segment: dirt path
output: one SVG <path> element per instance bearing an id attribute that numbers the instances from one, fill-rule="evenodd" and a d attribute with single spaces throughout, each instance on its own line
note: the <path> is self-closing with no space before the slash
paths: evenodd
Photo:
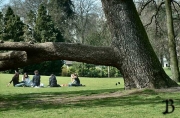
<path id="1" fill-rule="evenodd" d="M 81 96 L 67 97 L 69 98 L 65 97 L 55 96 L 54 95 L 53 100 L 47 99 L 45 100 L 47 101 L 56 103 L 59 102 L 61 103 L 78 102 L 85 100 L 92 100 L 99 99 L 110 98 L 114 98 L 130 95 L 140 93 L 141 93 L 146 89 L 136 89 L 134 90 L 119 91 L 117 92 L 111 93 L 95 94 L 87 96 Z M 152 91 L 159 92 L 180 92 L 180 87 L 175 87 L 177 88 L 160 89 L 152 89 Z"/>
<path id="2" fill-rule="evenodd" d="M 102 99 L 107 98 L 114 98 L 126 96 L 134 94 L 140 93 L 140 94 L 147 89 L 135 89 L 133 90 L 117 91 L 118 92 L 110 93 L 94 94 L 90 95 L 72 96 L 71 97 L 67 95 L 44 95 L 46 96 L 39 94 L 38 96 L 40 97 L 34 97 L 36 98 L 31 97 L 34 99 L 24 100 L 20 102 L 23 103 L 28 104 L 30 103 L 37 104 L 35 103 L 42 104 L 47 103 L 56 104 L 63 103 L 61 104 L 72 103 L 70 104 L 80 102 L 88 100 Z M 175 88 L 161 89 L 151 89 L 152 91 L 157 92 L 180 92 L 180 87 L 173 87 Z M 8 101 L 1 101 L 0 103 L 0 107 L 5 107 L 8 103 Z M 11 101 L 11 105 L 17 105 L 19 101 Z"/>

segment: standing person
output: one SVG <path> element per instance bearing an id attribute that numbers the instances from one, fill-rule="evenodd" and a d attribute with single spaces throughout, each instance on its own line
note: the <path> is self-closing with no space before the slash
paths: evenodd
<path id="1" fill-rule="evenodd" d="M 9 86 L 13 81 L 13 86 L 16 86 L 14 85 L 19 84 L 19 74 L 18 70 L 15 70 L 15 72 L 14 76 L 13 76 L 11 81 L 9 82 L 7 86 Z"/>
<path id="2" fill-rule="evenodd" d="M 36 70 L 34 72 L 35 76 L 34 74 L 32 81 L 33 83 L 33 87 L 38 86 L 40 86 L 40 78 L 41 78 L 39 74 L 39 72 L 40 71 Z"/>
<path id="3" fill-rule="evenodd" d="M 52 87 L 61 87 L 58 83 L 57 85 L 57 80 L 55 75 L 53 74 L 52 73 L 49 79 L 49 86 Z"/>

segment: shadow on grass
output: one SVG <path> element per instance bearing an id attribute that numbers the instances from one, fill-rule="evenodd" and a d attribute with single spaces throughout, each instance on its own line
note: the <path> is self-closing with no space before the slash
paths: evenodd
<path id="1" fill-rule="evenodd" d="M 117 88 L 113 89 L 107 89 L 91 90 L 85 90 L 75 91 L 59 92 L 47 92 L 33 93 L 19 94 L 1 95 L 0 93 L 0 101 L 19 101 L 32 99 L 39 98 L 39 99 L 42 98 L 50 97 L 59 96 L 59 97 L 64 96 L 68 97 L 77 96 L 83 95 L 88 96 L 93 94 L 108 93 L 112 93 L 117 91 L 121 91 L 124 89 L 120 88 Z"/>
<path id="2" fill-rule="evenodd" d="M 132 94 L 128 95 L 129 94 L 119 97 L 111 97 L 98 99 L 87 99 L 71 101 L 62 102 L 63 99 L 68 98 L 75 97 L 75 99 L 79 96 L 89 96 L 93 94 L 108 93 L 113 93 L 120 90 L 119 88 L 117 89 L 112 89 L 92 90 L 77 91 L 63 92 L 46 92 L 38 93 L 26 94 L 6 95 L 0 95 L 0 111 L 6 111 L 14 109 L 22 109 L 27 110 L 36 108 L 45 110 L 46 109 L 57 109 L 70 108 L 89 107 L 108 107 L 125 106 L 129 106 L 127 105 L 134 106 L 146 104 L 150 104 L 154 106 L 158 104 L 162 104 L 163 98 L 160 97 L 155 91 L 151 90 L 145 90 L 140 92 L 136 92 Z"/>

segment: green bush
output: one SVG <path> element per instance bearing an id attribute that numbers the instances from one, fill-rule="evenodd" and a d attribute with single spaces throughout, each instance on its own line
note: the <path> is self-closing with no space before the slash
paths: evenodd
<path id="1" fill-rule="evenodd" d="M 62 67 L 61 77 L 62 76 L 68 76 L 68 69 L 66 67 Z"/>
<path id="2" fill-rule="evenodd" d="M 79 76 L 84 77 L 108 77 L 108 67 L 106 66 L 100 66 L 92 64 L 81 63 L 79 62 L 75 62 L 71 65 L 73 66 L 68 67 L 68 68 L 64 66 L 64 67 L 62 71 L 62 76 L 70 76 L 71 73 L 77 73 Z M 109 71 L 110 77 L 121 77 L 121 75 L 118 69 L 114 67 L 110 67 L 110 73 Z"/>

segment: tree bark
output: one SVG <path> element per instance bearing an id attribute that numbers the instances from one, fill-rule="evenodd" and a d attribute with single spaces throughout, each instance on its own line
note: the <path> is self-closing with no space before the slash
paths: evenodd
<path id="1" fill-rule="evenodd" d="M 11 51 L 4 53 L 0 53 L 0 61 L 11 60 L 15 60 L 26 61 L 27 60 L 27 56 L 25 51 Z"/>
<path id="2" fill-rule="evenodd" d="M 123 76 L 125 84 L 125 88 L 127 89 L 136 88 L 160 88 L 165 87 L 176 86 L 177 84 L 168 77 L 164 71 L 154 51 L 151 46 L 144 28 L 141 22 L 137 12 L 134 4 L 132 0 L 101 0 L 106 17 L 107 18 L 110 29 L 113 39 L 112 46 L 114 50 L 119 58 L 118 62 L 116 66 L 121 72 Z"/>
<path id="3" fill-rule="evenodd" d="M 4 53 L 0 53 L 0 70 L 15 69 L 17 69 L 19 66 L 20 65 L 23 63 L 25 63 L 27 60 L 27 55 L 25 51 L 11 51 Z"/>
<path id="4" fill-rule="evenodd" d="M 169 78 L 163 69 L 149 42 L 147 35 L 143 26 L 140 20 L 132 0 L 102 0 L 104 10 L 111 32 L 113 39 L 112 43 L 110 47 L 98 47 L 86 45 L 78 44 L 56 43 L 42 43 L 38 44 L 20 43 L 16 43 L 10 42 L 0 43 L 0 50 L 8 50 L 25 51 L 28 58 L 25 58 L 21 55 L 19 55 L 20 60 L 12 65 L 8 63 L 14 58 L 11 58 L 6 62 L 2 59 L 0 65 L 0 70 L 9 69 L 13 67 L 20 67 L 34 63 L 50 60 L 55 60 L 59 59 L 76 61 L 89 63 L 101 65 L 113 66 L 118 68 L 121 72 L 123 76 L 125 84 L 125 89 L 138 88 L 164 88 L 169 87 L 178 86 L 178 84 Z M 1 65 L 1 63 L 6 63 L 6 65 Z"/>
<path id="5" fill-rule="evenodd" d="M 0 71 L 9 69 L 22 67 L 25 66 L 32 64 L 39 63 L 45 61 L 62 59 L 60 60 L 69 60 L 95 64 L 104 65 L 115 66 L 116 60 L 117 59 L 115 56 L 114 50 L 110 47 L 98 47 L 85 45 L 79 44 L 56 43 L 49 42 L 45 43 L 33 44 L 26 43 L 10 42 L 6 42 L 4 43 L 0 43 L 0 50 L 15 50 L 19 52 L 12 52 L 17 55 L 9 55 L 9 53 L 4 53 L 0 55 Z M 15 63 L 11 63 L 14 59 Z"/>
<path id="6" fill-rule="evenodd" d="M 166 25 L 167 23 L 168 35 L 168 42 L 169 46 L 170 60 L 170 66 L 172 74 L 172 79 L 177 82 L 179 82 L 180 80 L 180 74 L 179 72 L 178 61 L 176 47 L 175 37 L 174 33 L 173 22 L 172 13 L 171 4 L 171 0 L 165 0 L 166 12 L 167 21 Z"/>

